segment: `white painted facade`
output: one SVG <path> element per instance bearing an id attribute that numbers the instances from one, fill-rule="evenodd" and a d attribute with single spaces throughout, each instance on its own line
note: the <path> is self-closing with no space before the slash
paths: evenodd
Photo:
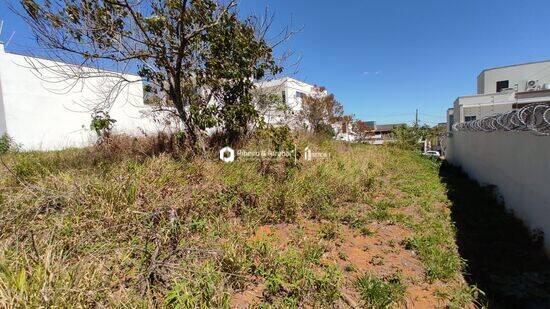
<path id="1" fill-rule="evenodd" d="M 452 129 L 452 125 L 454 124 L 454 106 L 453 108 L 449 108 L 447 111 L 446 119 L 447 119 L 447 130 L 449 133 Z"/>
<path id="2" fill-rule="evenodd" d="M 357 140 L 357 136 L 355 132 L 353 130 L 352 124 L 350 123 L 344 124 L 340 122 L 338 122 L 332 125 L 332 126 L 335 133 L 336 134 L 334 138 L 337 140 L 349 142 L 354 142 Z"/>
<path id="3" fill-rule="evenodd" d="M 535 81 L 534 91 L 537 87 L 542 88 L 546 84 L 550 83 L 550 60 L 544 61 L 513 65 L 487 69 L 481 72 L 477 78 L 477 94 L 488 94 L 497 93 L 497 82 L 504 82 L 503 86 L 507 84 L 507 88 L 520 92 L 529 91 L 530 87 L 526 84 L 530 81 Z"/>
<path id="4" fill-rule="evenodd" d="M 286 113 L 273 108 L 260 111 L 266 123 L 274 125 L 288 125 L 292 128 L 298 128 L 304 125 L 297 119 L 298 115 L 302 108 L 302 97 L 316 94 L 315 86 L 289 77 L 283 77 L 283 78 L 256 83 L 257 91 L 267 94 L 277 95 L 282 102 L 290 109 Z"/>
<path id="5" fill-rule="evenodd" d="M 116 120 L 113 132 L 139 135 L 143 132 L 153 132 L 159 129 L 151 119 L 145 116 L 150 110 L 143 102 L 143 86 L 139 76 L 123 75 L 112 72 L 111 77 L 97 77 L 89 78 L 84 81 L 59 81 L 59 75 L 47 69 L 38 71 L 31 67 L 34 61 L 40 61 L 40 67 L 62 65 L 66 67 L 70 65 L 6 52 L 0 43 L 0 135 L 7 134 L 24 150 L 52 150 L 90 145 L 96 138 L 95 132 L 90 130 L 92 107 L 100 102 L 121 76 L 132 82 L 122 89 L 109 110 L 110 117 Z M 68 88 L 73 83 L 74 87 Z"/>
<path id="6" fill-rule="evenodd" d="M 307 128 L 308 124 L 299 119 L 299 114 L 302 108 L 302 98 L 305 96 L 326 95 L 329 93 L 325 90 L 322 94 L 316 90 L 316 86 L 288 77 L 284 77 L 279 79 L 256 83 L 257 91 L 266 94 L 277 95 L 282 102 L 287 105 L 289 109 L 286 113 L 275 109 L 260 110 L 265 122 L 272 125 L 288 125 L 290 128 L 297 129 Z M 334 139 L 351 142 L 356 140 L 356 136 L 352 129 L 351 124 L 347 124 L 345 131 L 342 123 L 335 123 L 331 125 L 336 135 Z"/>
<path id="7" fill-rule="evenodd" d="M 470 120 L 480 119 L 484 117 L 506 112 L 511 111 L 515 102 L 516 104 L 515 96 L 515 92 L 509 91 L 500 93 L 468 96 L 458 97 L 455 101 L 453 105 L 454 110 L 453 115 L 454 123 L 458 123 Z"/>

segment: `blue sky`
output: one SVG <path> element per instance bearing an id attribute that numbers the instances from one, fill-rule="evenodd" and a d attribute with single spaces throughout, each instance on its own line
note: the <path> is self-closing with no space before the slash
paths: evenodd
<path id="1" fill-rule="evenodd" d="M 415 108 L 420 110 L 420 121 L 432 124 L 445 121 L 445 112 L 457 96 L 476 93 L 476 75 L 485 68 L 518 63 L 550 59 L 550 32 L 546 33 L 548 26 L 547 20 L 550 15 L 550 2 L 539 0 L 524 2 L 501 0 L 443 0 L 355 1 L 241 0 L 241 9 L 244 14 L 251 12 L 262 12 L 267 5 L 275 14 L 274 31 L 292 22 L 295 29 L 303 29 L 284 46 L 299 55 L 301 59 L 298 67 L 288 69 L 293 76 L 307 82 L 327 87 L 343 103 L 347 113 L 351 113 L 362 120 L 374 120 L 378 123 L 407 122 L 414 120 Z M 5 23 L 2 39 L 6 41 L 14 30 L 15 34 L 6 50 L 11 51 L 24 51 L 35 46 L 27 28 L 20 19 L 8 10 L 5 2 L 0 2 L 0 17 Z"/>

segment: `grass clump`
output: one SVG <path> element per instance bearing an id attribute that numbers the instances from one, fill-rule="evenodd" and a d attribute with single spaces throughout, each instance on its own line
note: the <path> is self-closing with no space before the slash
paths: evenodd
<path id="1" fill-rule="evenodd" d="M 271 268 L 267 269 L 265 273 L 266 283 L 266 290 L 264 293 L 265 300 L 269 303 L 275 303 L 286 302 L 292 299 L 297 303 L 302 303 L 307 302 L 319 305 L 332 305 L 340 297 L 340 291 L 341 273 L 339 269 L 333 266 L 325 267 L 319 270 L 316 266 L 316 258 L 304 259 L 301 252 L 296 248 L 290 248 L 276 256 Z"/>
<path id="2" fill-rule="evenodd" d="M 464 263 L 460 257 L 457 257 L 456 253 L 451 250 L 446 246 L 441 245 L 444 240 L 440 239 L 438 235 L 416 235 L 414 238 L 408 241 L 406 247 L 416 251 L 426 267 L 426 275 L 429 280 L 441 279 L 444 280 L 453 278 L 457 273 L 458 270 L 462 269 Z"/>
<path id="3" fill-rule="evenodd" d="M 339 233 L 338 224 L 339 223 L 335 222 L 330 221 L 332 222 L 323 223 L 320 228 L 319 233 L 319 234 L 322 239 L 329 240 L 334 240 L 338 237 Z"/>
<path id="4" fill-rule="evenodd" d="M 374 275 L 369 273 L 366 273 L 355 281 L 355 286 L 356 290 L 360 295 L 364 306 L 368 308 L 390 308 L 398 305 L 402 303 L 405 293 L 406 288 L 401 281 L 401 278 L 397 275 L 388 276 L 388 277 L 379 278 Z"/>
<path id="5" fill-rule="evenodd" d="M 472 304 L 476 308 L 488 308 L 488 306 L 485 293 L 476 286 L 474 285 L 461 284 L 456 286 L 442 288 L 436 291 L 436 295 L 440 298 L 448 301 L 447 307 L 453 309 L 458 309 L 467 307 Z"/>
<path id="6" fill-rule="evenodd" d="M 203 267 L 193 270 L 192 274 L 188 277 L 184 277 L 174 283 L 165 298 L 164 302 L 167 307 L 174 308 L 230 308 L 230 295 L 224 285 L 224 278 L 222 274 L 214 269 L 214 265 L 207 263 Z"/>

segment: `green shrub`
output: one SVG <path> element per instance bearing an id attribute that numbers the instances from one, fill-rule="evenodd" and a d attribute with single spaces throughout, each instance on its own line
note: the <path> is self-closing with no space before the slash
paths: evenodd
<path id="1" fill-rule="evenodd" d="M 273 148 L 272 150 L 277 151 L 287 151 L 294 150 L 294 138 L 292 132 L 288 126 L 282 126 L 276 127 L 272 126 L 268 126 L 257 131 L 257 137 L 261 140 L 269 142 Z"/>
<path id="2" fill-rule="evenodd" d="M 317 135 L 322 137 L 325 138 L 333 138 L 336 134 L 333 127 L 330 124 L 320 123 L 314 128 L 314 131 Z"/>
<path id="3" fill-rule="evenodd" d="M 453 248 L 444 244 L 445 237 L 442 235 L 433 234 L 431 235 L 418 235 L 411 239 L 405 241 L 405 248 L 415 250 L 424 264 L 426 269 L 426 275 L 429 280 L 433 280 L 437 279 L 444 280 L 451 279 L 462 269 L 464 261 L 458 256 Z"/>
<path id="4" fill-rule="evenodd" d="M 107 137 L 109 136 L 114 124 L 116 123 L 116 120 L 111 118 L 108 112 L 102 111 L 97 111 L 92 115 L 92 119 L 90 123 L 90 129 L 97 133 L 97 137 Z"/>
<path id="5" fill-rule="evenodd" d="M 0 155 L 7 153 L 10 149 L 12 143 L 11 140 L 7 134 L 3 134 L 5 135 L 0 136 Z"/>

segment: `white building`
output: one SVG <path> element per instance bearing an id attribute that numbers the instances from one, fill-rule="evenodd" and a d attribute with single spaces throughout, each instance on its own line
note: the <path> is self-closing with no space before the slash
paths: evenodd
<path id="1" fill-rule="evenodd" d="M 311 96 L 316 94 L 315 86 L 289 77 L 283 77 L 283 78 L 262 82 L 258 82 L 256 85 L 258 93 L 273 95 L 277 96 L 282 104 L 279 106 L 270 106 L 267 108 L 259 108 L 265 122 L 274 125 L 287 125 L 293 128 L 298 128 L 304 125 L 299 121 L 298 116 L 302 108 L 302 98 L 305 96 Z"/>
<path id="2" fill-rule="evenodd" d="M 132 135 L 155 132 L 165 129 L 164 124 L 157 124 L 149 115 L 151 111 L 150 107 L 144 104 L 142 80 L 139 76 L 89 68 L 81 69 L 90 75 L 83 79 L 61 77 L 59 71 L 67 70 L 72 71 L 81 70 L 75 65 L 6 52 L 0 42 L 0 136 L 6 134 L 24 150 L 55 150 L 70 147 L 80 147 L 89 145 L 96 141 L 97 136 L 90 128 L 92 117 L 92 110 L 106 101 L 106 96 L 111 95 L 111 104 L 98 109 L 108 111 L 110 117 L 116 121 L 113 128 L 113 133 L 124 133 Z M 287 124 L 292 128 L 303 128 L 305 124 L 297 117 L 302 107 L 302 97 L 316 94 L 315 86 L 289 77 L 256 84 L 257 90 L 266 93 L 278 95 L 288 109 L 271 108 L 261 111 L 266 122 L 277 125 Z M 339 135 L 339 139 L 352 140 L 351 129 Z M 122 79 L 124 87 L 118 87 L 115 97 L 112 90 Z M 341 133 L 340 126 L 336 126 L 336 134 Z"/>
<path id="3" fill-rule="evenodd" d="M 522 92 L 542 89 L 544 85 L 550 83 L 550 60 L 545 61 L 533 62 L 492 68 L 483 70 L 477 77 L 477 94 L 487 94 L 498 93 L 507 89 L 513 90 L 518 92 Z"/>
<path id="4" fill-rule="evenodd" d="M 143 103 L 143 87 L 140 77 L 133 75 L 124 75 L 111 71 L 108 77 L 90 77 L 82 81 L 70 80 L 61 80 L 58 74 L 49 69 L 37 71 L 35 67 L 72 68 L 67 64 L 5 52 L 4 47 L 0 42 L 0 136 L 6 134 L 25 150 L 51 150 L 89 145 L 95 141 L 95 132 L 90 131 L 91 115 L 91 108 L 104 100 L 112 86 L 123 78 L 131 82 L 117 90 L 118 97 L 112 99 L 114 103 L 109 111 L 110 117 L 116 120 L 113 130 L 120 133 L 139 134 L 143 131 L 148 132 L 159 130 L 152 121 L 143 115 L 150 110 Z"/>
<path id="5" fill-rule="evenodd" d="M 337 122 L 331 125 L 335 133 L 335 137 L 333 137 L 337 140 L 350 142 L 354 142 L 358 139 L 357 135 L 353 130 L 353 126 L 351 122 L 350 121 L 346 122 L 342 121 L 343 122 Z"/>
<path id="6" fill-rule="evenodd" d="M 452 129 L 452 125 L 454 122 L 454 107 L 452 108 L 447 109 L 447 116 L 446 114 L 447 125 L 446 123 L 447 130 L 449 133 Z"/>
<path id="7" fill-rule="evenodd" d="M 484 70 L 478 75 L 477 82 L 477 95 L 472 95 L 459 97 L 455 100 L 452 110 L 447 112 L 448 128 L 451 129 L 453 124 L 463 122 L 474 120 L 501 113 L 505 113 L 529 103 L 550 101 L 550 61 L 544 61 L 540 62 L 536 62 L 499 67 Z"/>
<path id="8" fill-rule="evenodd" d="M 368 143 L 375 145 L 380 145 L 395 142 L 392 132 L 393 132 L 394 128 L 407 125 L 405 123 L 387 124 L 376 124 L 376 122 L 371 122 L 373 127 L 372 135 L 367 138 Z"/>
<path id="9" fill-rule="evenodd" d="M 319 93 L 315 86 L 293 78 L 285 77 L 274 80 L 256 83 L 257 92 L 264 94 L 276 95 L 282 104 L 286 109 L 271 105 L 267 108 L 258 108 L 263 117 L 265 122 L 272 125 L 288 125 L 290 128 L 297 129 L 307 128 L 308 124 L 298 117 L 302 107 L 302 98 L 306 96 L 325 95 L 329 94 L 326 90 L 321 93 Z M 331 124 L 336 135 L 334 139 L 345 141 L 355 141 L 356 137 L 353 132 L 351 123 L 337 123 Z"/>

